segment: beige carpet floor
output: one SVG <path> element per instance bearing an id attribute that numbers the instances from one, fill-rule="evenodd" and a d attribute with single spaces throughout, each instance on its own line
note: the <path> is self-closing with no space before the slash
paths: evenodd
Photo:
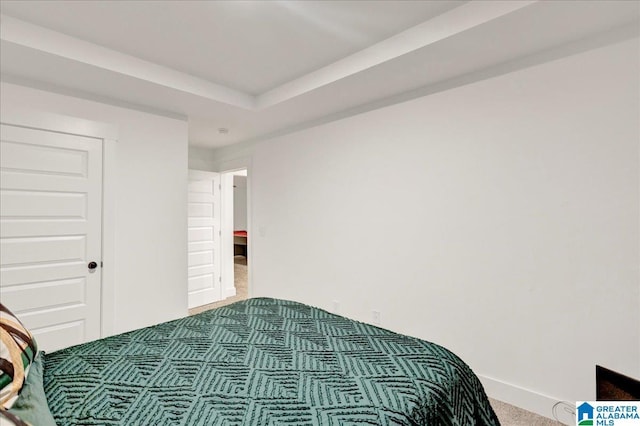
<path id="1" fill-rule="evenodd" d="M 502 426 L 561 426 L 562 424 L 506 403 L 494 399 L 490 399 L 491 404 L 495 411 L 500 421 Z M 247 260 L 242 256 L 234 256 L 234 267 L 236 295 L 221 301 L 192 309 L 188 312 L 191 315 L 233 303 L 248 298 L 247 275 Z"/>
<path id="2" fill-rule="evenodd" d="M 512 405 L 490 398 L 490 402 L 499 419 L 502 426 L 561 426 L 564 424 L 559 422 L 546 418 Z"/>

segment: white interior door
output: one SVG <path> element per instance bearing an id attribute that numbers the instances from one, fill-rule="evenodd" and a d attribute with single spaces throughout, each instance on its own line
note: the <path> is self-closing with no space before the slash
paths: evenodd
<path id="1" fill-rule="evenodd" d="M 220 175 L 218 173 L 190 170 L 189 175 L 188 200 L 188 307 L 191 308 L 222 300 L 220 259 L 221 243 Z"/>
<path id="2" fill-rule="evenodd" d="M 2 124 L 0 128 L 0 300 L 21 319 L 34 334 L 41 349 L 51 351 L 100 337 L 101 303 L 102 140 Z M 90 261 L 98 265 L 90 269 Z"/>

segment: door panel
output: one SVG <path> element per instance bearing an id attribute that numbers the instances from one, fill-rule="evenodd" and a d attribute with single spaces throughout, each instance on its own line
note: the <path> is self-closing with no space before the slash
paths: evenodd
<path id="1" fill-rule="evenodd" d="M 86 218 L 86 213 L 87 199 L 86 194 L 78 193 L 56 193 L 36 191 L 22 191 L 24 190 L 15 191 L 7 190 L 0 193 L 0 215 L 7 219 L 15 217 L 20 218 L 24 218 L 28 217 L 45 219 L 49 218 L 64 219 L 82 219 Z"/>
<path id="2" fill-rule="evenodd" d="M 11 310 L 24 311 L 30 308 L 33 303 L 44 308 L 50 308 L 65 305 L 75 305 L 84 303 L 84 288 L 86 284 L 85 278 L 72 278 L 74 279 L 39 282 L 9 287 L 3 292 L 3 296 L 11 300 Z"/>
<path id="3" fill-rule="evenodd" d="M 90 271 L 87 266 L 89 261 L 101 262 L 102 182 L 102 140 L 2 124 L 0 128 L 0 298 L 25 324 L 35 335 L 41 348 L 50 351 L 100 337 L 101 299 L 101 268 Z"/>
<path id="4" fill-rule="evenodd" d="M 189 265 L 194 267 L 213 264 L 214 259 L 213 258 L 213 250 L 203 250 L 201 251 L 197 251 L 189 254 Z"/>
<path id="5" fill-rule="evenodd" d="M 54 144 L 59 141 L 58 146 L 51 147 L 41 145 L 39 131 L 33 131 L 30 135 L 23 132 L 20 142 L 5 140 L 2 150 L 2 156 L 3 170 L 15 170 L 21 172 L 31 172 L 35 174 L 54 174 L 78 177 L 86 177 L 88 173 L 87 151 L 70 148 L 66 149 L 60 145 L 65 145 L 69 136 L 50 132 L 47 139 Z"/>
<path id="6" fill-rule="evenodd" d="M 84 236 L 55 236 L 51 237 L 4 238 L 0 242 L 0 264 L 7 268 L 26 264 L 45 263 L 57 263 L 78 262 L 83 263 L 85 258 L 85 252 L 86 240 Z"/>
<path id="7" fill-rule="evenodd" d="M 220 206 L 221 199 L 219 190 L 220 176 L 216 173 L 197 171 L 191 170 L 189 174 L 188 199 L 188 299 L 189 308 L 199 306 L 221 300 L 222 296 L 220 277 L 221 272 L 220 263 L 220 227 L 221 223 L 220 216 L 221 211 Z"/>

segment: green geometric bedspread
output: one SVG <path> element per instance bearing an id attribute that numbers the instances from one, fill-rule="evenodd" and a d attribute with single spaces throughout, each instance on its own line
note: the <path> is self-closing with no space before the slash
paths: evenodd
<path id="1" fill-rule="evenodd" d="M 264 298 L 255 298 L 189 317 L 45 354 L 44 386 L 50 408 L 58 425 L 189 425 L 459 425 L 463 426 L 499 424 L 478 379 L 464 362 L 441 346 L 358 322 L 295 302 Z"/>

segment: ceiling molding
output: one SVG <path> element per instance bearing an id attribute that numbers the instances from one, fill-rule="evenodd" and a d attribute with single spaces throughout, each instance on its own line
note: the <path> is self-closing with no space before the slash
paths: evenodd
<path id="1" fill-rule="evenodd" d="M 230 40 L 224 46 L 226 55 L 182 56 L 191 44 L 165 44 L 173 34 L 164 32 L 168 23 L 176 24 L 172 28 L 188 27 L 194 15 L 190 12 L 164 13 L 140 26 L 151 34 L 166 34 L 170 37 L 154 47 L 171 48 L 166 55 L 141 55 L 156 39 L 135 31 L 111 44 L 109 36 L 125 20 L 135 30 L 136 13 L 151 12 L 139 3 L 140 8 L 129 17 L 126 6 L 111 14 L 97 32 L 89 22 L 101 15 L 101 10 L 92 6 L 71 11 L 53 1 L 47 12 L 21 1 L 14 18 L 9 8 L 2 8 L 8 15 L 0 15 L 1 81 L 157 114 L 189 121 L 190 145 L 214 148 L 218 156 L 234 150 L 234 155 L 256 142 L 381 107 L 455 87 L 549 60 L 547 53 L 570 56 L 572 49 L 561 48 L 569 44 L 587 46 L 582 42 L 624 27 L 637 34 L 640 21 L 636 1 L 550 1 L 520 0 L 498 1 L 455 1 L 456 6 L 430 15 L 429 20 L 413 19 L 411 26 L 396 26 L 396 32 L 382 41 L 372 42 L 359 50 L 315 62 L 318 66 L 310 72 L 289 73 L 283 47 L 312 48 L 317 32 L 309 17 L 280 13 L 269 15 L 274 21 L 268 25 L 278 49 L 271 50 L 248 28 L 242 28 L 243 20 L 236 16 L 237 24 L 216 32 L 203 19 L 198 37 L 203 43 L 195 51 L 206 51 L 212 40 Z M 280 78 L 269 78 L 284 84 L 262 84 L 263 90 L 252 92 L 231 89 L 247 76 L 238 71 L 255 69 L 257 82 L 261 75 L 260 66 L 280 74 Z M 197 66 L 214 66 L 220 61 L 232 65 L 233 75 L 207 73 Z M 85 13 L 87 19 L 72 25 L 66 18 Z M 356 6 L 358 20 L 366 20 L 367 7 Z M 323 3 L 333 14 L 343 10 L 338 3 Z M 236 38 L 224 35 L 230 29 L 246 37 Z M 282 27 L 297 28 L 297 32 L 285 32 Z M 229 134 L 220 134 L 218 128 L 229 128 Z M 398 10 L 406 21 L 408 10 Z M 221 75 L 219 80 L 203 75 Z M 171 53 L 181 60 L 170 61 Z M 189 64 L 189 58 L 199 60 Z"/>
<path id="2" fill-rule="evenodd" d="M 42 91 L 50 92 L 65 96 L 78 98 L 94 102 L 101 103 L 151 114 L 182 121 L 188 121 L 189 116 L 164 109 L 156 108 L 143 104 L 127 102 L 117 98 L 97 95 L 89 92 L 61 86 L 20 76 L 8 74 L 0 74 L 0 83 L 5 83 L 14 85 L 23 86 Z"/>
<path id="3" fill-rule="evenodd" d="M 455 35 L 536 3 L 539 0 L 524 0 L 516 2 L 492 1 L 470 2 L 406 30 L 340 60 L 256 96 L 226 87 L 195 76 L 61 33 L 6 15 L 1 15 L 0 39 L 22 46 L 82 63 L 218 102 L 248 110 L 262 110 L 343 79 Z"/>
<path id="4" fill-rule="evenodd" d="M 136 78 L 166 87 L 227 104 L 246 109 L 254 109 L 255 99 L 249 95 L 173 69 L 150 62 L 51 30 L 5 15 L 0 15 L 0 39 L 19 45 L 128 76 Z"/>
<path id="5" fill-rule="evenodd" d="M 640 37 L 640 26 L 635 22 L 586 38 L 573 41 L 554 48 L 521 57 L 505 62 L 497 64 L 433 84 L 428 85 L 412 90 L 394 95 L 352 108 L 347 109 L 316 119 L 240 142 L 228 145 L 212 148 L 197 147 L 199 149 L 208 149 L 218 161 L 227 161 L 239 155 L 247 155 L 255 146 L 278 137 L 284 136 L 314 127 L 330 123 L 381 108 L 387 107 L 448 90 L 486 80 L 513 72 L 589 51 Z"/>
<path id="6" fill-rule="evenodd" d="M 397 34 L 347 57 L 282 85 L 257 96 L 256 105 L 258 110 L 269 107 L 306 93 L 399 57 L 503 16 L 536 3 L 539 0 L 524 0 L 516 2 L 494 1 L 483 1 L 469 2 Z"/>

